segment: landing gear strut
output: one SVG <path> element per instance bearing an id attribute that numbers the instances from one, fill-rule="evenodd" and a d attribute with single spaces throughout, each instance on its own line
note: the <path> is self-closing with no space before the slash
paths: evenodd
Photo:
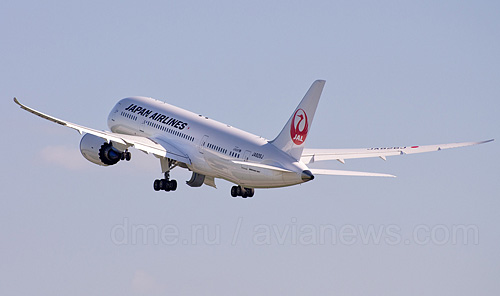
<path id="1" fill-rule="evenodd" d="M 231 196 L 234 197 L 241 196 L 242 198 L 253 197 L 254 195 L 254 189 L 252 188 L 245 188 L 241 186 L 233 186 L 231 189 Z"/>
<path id="2" fill-rule="evenodd" d="M 168 169 L 165 173 L 165 178 L 163 179 L 158 179 L 154 181 L 153 187 L 155 191 L 157 191 L 164 190 L 168 192 L 171 191 L 175 191 L 177 188 L 177 181 L 175 180 L 170 180 L 170 170 L 176 166 L 176 165 L 175 161 L 169 159 L 168 164 Z"/>

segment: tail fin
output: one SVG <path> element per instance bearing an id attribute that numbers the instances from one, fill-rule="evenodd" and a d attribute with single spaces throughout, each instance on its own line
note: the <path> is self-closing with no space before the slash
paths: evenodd
<path id="1" fill-rule="evenodd" d="M 315 112 L 324 86 L 326 81 L 322 80 L 316 80 L 312 85 L 300 103 L 294 111 L 292 115 L 278 136 L 272 141 L 270 143 L 282 150 L 298 161 L 301 157 L 307 135 L 311 127 Z"/>

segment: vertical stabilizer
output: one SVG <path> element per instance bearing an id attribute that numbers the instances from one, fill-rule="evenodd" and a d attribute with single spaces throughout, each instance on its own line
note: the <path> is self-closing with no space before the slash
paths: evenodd
<path id="1" fill-rule="evenodd" d="M 282 150 L 297 160 L 300 159 L 308 133 L 311 127 L 314 116 L 325 82 L 324 80 L 316 80 L 312 85 L 300 103 L 294 111 L 292 115 L 278 136 L 272 141 L 270 143 Z"/>

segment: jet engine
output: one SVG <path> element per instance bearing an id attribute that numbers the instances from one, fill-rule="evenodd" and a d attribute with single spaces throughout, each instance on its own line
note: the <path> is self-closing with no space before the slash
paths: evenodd
<path id="1" fill-rule="evenodd" d="M 107 143 L 105 139 L 99 137 L 91 134 L 85 134 L 82 138 L 80 144 L 80 150 L 83 156 L 89 161 L 95 164 L 103 166 L 107 166 L 116 164 L 119 160 L 125 160 L 129 161 L 131 158 L 131 154 L 125 148 L 125 151 L 122 151 L 113 146 L 112 142 Z"/>

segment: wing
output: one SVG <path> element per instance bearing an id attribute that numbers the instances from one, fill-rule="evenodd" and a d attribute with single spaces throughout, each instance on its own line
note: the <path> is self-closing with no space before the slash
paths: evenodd
<path id="1" fill-rule="evenodd" d="M 359 149 L 305 149 L 300 160 L 306 164 L 307 164 L 319 161 L 333 160 L 337 160 L 342 163 L 347 159 L 379 157 L 385 161 L 387 156 L 421 153 L 441 150 L 445 149 L 469 146 L 490 142 L 494 139 L 476 142 L 470 142 L 454 143 L 434 145 L 420 146 L 383 147 L 378 147 Z"/>
<path id="2" fill-rule="evenodd" d="M 160 157 L 170 158 L 184 163 L 191 164 L 189 157 L 172 144 L 168 143 L 161 139 L 156 139 L 129 135 L 97 130 L 72 123 L 43 113 L 21 104 L 15 97 L 13 101 L 23 109 L 35 115 L 58 124 L 77 130 L 80 134 L 87 133 L 97 136 L 104 139 L 108 142 L 113 142 L 121 144 L 128 148 L 133 147 L 146 153 L 150 153 Z"/>

